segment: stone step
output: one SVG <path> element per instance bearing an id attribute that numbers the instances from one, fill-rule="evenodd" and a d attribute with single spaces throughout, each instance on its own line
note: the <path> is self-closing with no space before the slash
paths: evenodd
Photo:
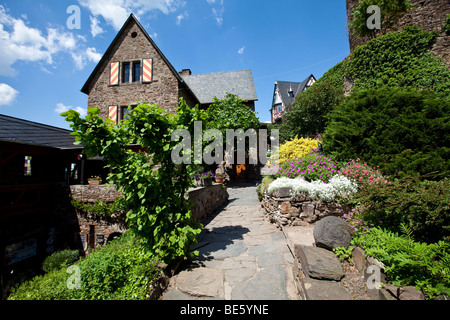
<path id="1" fill-rule="evenodd" d="M 294 248 L 295 255 L 299 261 L 302 269 L 306 277 L 321 280 L 329 280 L 340 281 L 344 275 L 344 272 L 340 262 L 334 253 L 328 250 L 321 248 L 312 246 L 300 245 L 295 245 Z"/>
<path id="2" fill-rule="evenodd" d="M 301 282 L 303 293 L 305 300 L 351 300 L 353 299 L 349 292 L 342 286 L 338 282 L 322 280 L 318 280 L 310 278 L 304 278 L 300 280 Z"/>
<path id="3" fill-rule="evenodd" d="M 317 247 L 297 244 L 294 247 L 295 260 L 294 263 L 294 274 L 296 278 L 297 288 L 301 296 L 306 300 L 352 300 L 352 295 L 338 282 L 344 277 L 344 272 L 340 262 L 334 253 L 325 249 Z"/>

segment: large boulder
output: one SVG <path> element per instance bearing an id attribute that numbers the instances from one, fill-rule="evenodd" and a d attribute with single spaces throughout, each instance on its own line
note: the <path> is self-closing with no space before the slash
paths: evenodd
<path id="1" fill-rule="evenodd" d="M 316 223 L 313 234 L 315 241 L 317 247 L 321 247 L 330 250 L 332 250 L 337 247 L 343 247 L 347 248 L 350 244 L 352 237 L 352 230 L 349 224 L 341 218 L 334 216 L 330 216 L 322 219 Z"/>
<path id="2" fill-rule="evenodd" d="M 301 266 L 302 270 L 306 277 L 322 280 L 329 280 L 340 281 L 344 275 L 344 272 L 340 262 L 335 254 L 325 249 L 312 246 L 299 245 L 295 244 L 294 248 L 295 254 Z"/>

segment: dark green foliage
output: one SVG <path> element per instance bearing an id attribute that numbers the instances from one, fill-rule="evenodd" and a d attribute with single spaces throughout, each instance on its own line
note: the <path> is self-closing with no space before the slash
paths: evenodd
<path id="1" fill-rule="evenodd" d="M 353 52 L 349 62 L 346 67 L 346 75 L 355 81 L 353 90 L 373 88 L 381 86 L 395 86 L 404 87 L 408 86 L 430 90 L 443 91 L 450 89 L 450 70 L 444 65 L 440 59 L 436 58 L 429 52 L 437 37 L 437 33 L 422 31 L 418 26 L 410 26 L 404 28 L 403 32 L 390 33 L 372 40 L 362 46 L 357 47 Z"/>
<path id="2" fill-rule="evenodd" d="M 285 128 L 289 133 L 290 138 L 301 137 L 313 137 L 324 132 L 327 122 L 325 115 L 341 102 L 343 98 L 342 91 L 335 88 L 330 81 L 327 80 L 316 83 L 297 97 L 292 107 L 288 108 L 283 120 L 283 124 Z"/>
<path id="3" fill-rule="evenodd" d="M 119 238 L 107 244 L 105 248 L 93 253 L 76 263 L 80 271 L 81 282 L 79 289 L 70 289 L 67 285 L 72 275 L 63 264 L 62 268 L 55 268 L 43 276 L 37 276 L 13 289 L 9 297 L 10 300 L 143 300 L 148 299 L 150 286 L 158 277 L 161 271 L 157 266 L 157 262 L 152 259 L 152 254 L 147 242 L 136 234 L 134 230 L 130 230 Z"/>
<path id="4" fill-rule="evenodd" d="M 365 44 L 356 48 L 351 55 L 325 73 L 317 82 L 328 81 L 336 88 L 343 89 L 344 77 L 353 82 L 352 92 L 362 89 L 371 89 L 381 86 L 397 86 L 404 87 L 409 86 L 422 89 L 440 91 L 450 90 L 450 71 L 439 58 L 435 58 L 429 51 L 436 40 L 437 33 L 424 31 L 416 26 L 406 26 L 402 32 L 389 33 L 372 40 Z"/>
<path id="5" fill-rule="evenodd" d="M 450 297 L 450 246 L 449 242 L 440 241 L 439 243 L 427 244 L 416 241 L 410 236 L 408 228 L 404 226 L 402 235 L 378 228 L 373 228 L 364 235 L 358 235 L 353 238 L 353 244 L 359 246 L 365 250 L 366 255 L 371 256 L 384 263 L 386 267 L 384 271 L 387 277 L 388 282 L 398 286 L 405 286 L 412 285 L 419 289 L 423 290 L 427 299 L 435 298 L 437 295 L 444 294 Z"/>
<path id="6" fill-rule="evenodd" d="M 368 226 L 371 224 L 385 228 L 393 232 L 400 232 L 403 224 L 411 229 L 412 234 L 416 240 L 428 243 L 433 243 L 439 241 L 450 241 L 450 182 L 447 178 L 440 181 L 421 181 L 416 178 L 407 177 L 400 180 L 396 180 L 390 183 L 371 184 L 362 189 L 353 197 L 352 202 L 363 204 L 365 209 L 360 211 L 358 218 L 364 220 Z"/>
<path id="7" fill-rule="evenodd" d="M 359 157 L 371 166 L 376 166 L 382 164 L 382 173 L 394 177 L 401 177 L 406 175 L 429 174 L 435 174 L 436 179 L 448 176 L 450 168 L 450 98 L 449 94 L 402 88 L 388 88 L 384 88 L 355 92 L 330 113 L 330 121 L 324 136 L 324 149 L 326 153 L 337 155 L 338 161 Z"/>
<path id="8" fill-rule="evenodd" d="M 49 272 L 55 269 L 58 269 L 64 266 L 68 266 L 77 260 L 78 260 L 79 256 L 79 251 L 77 250 L 64 250 L 62 251 L 56 252 L 49 256 L 45 259 L 42 266 L 42 270 L 46 272 Z"/>

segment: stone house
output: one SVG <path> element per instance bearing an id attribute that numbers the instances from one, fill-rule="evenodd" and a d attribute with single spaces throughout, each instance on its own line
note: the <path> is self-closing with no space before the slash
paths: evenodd
<path id="1" fill-rule="evenodd" d="M 316 82 L 315 77 L 311 74 L 302 82 L 295 82 L 279 81 L 275 82 L 274 92 L 273 97 L 272 106 L 270 110 L 271 114 L 271 120 L 272 124 L 280 123 L 282 122 L 283 114 L 289 106 L 294 103 L 297 96 L 309 88 L 312 84 Z"/>
<path id="2" fill-rule="evenodd" d="M 117 121 L 124 119 L 128 106 L 135 106 L 139 102 L 156 104 L 171 113 L 175 113 L 180 98 L 184 99 L 191 108 L 197 105 L 205 109 L 212 103 L 214 97 L 223 98 L 227 92 L 240 96 L 254 111 L 254 102 L 257 101 L 257 97 L 251 70 L 245 70 L 193 75 L 190 69 L 184 69 L 178 73 L 132 13 L 131 14 L 80 91 L 88 95 L 88 107 L 100 107 L 102 117 Z"/>

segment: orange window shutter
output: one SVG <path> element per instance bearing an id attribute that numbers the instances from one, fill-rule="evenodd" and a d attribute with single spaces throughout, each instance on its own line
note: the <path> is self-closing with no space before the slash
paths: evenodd
<path id="1" fill-rule="evenodd" d="M 153 59 L 143 59 L 142 78 L 142 82 L 145 83 L 149 83 L 153 81 Z"/>
<path id="2" fill-rule="evenodd" d="M 110 106 L 109 109 L 109 119 L 113 121 L 115 123 L 117 123 L 118 113 L 118 106 Z"/>
<path id="3" fill-rule="evenodd" d="M 111 62 L 110 80 L 110 85 L 113 86 L 119 85 L 119 69 L 120 63 L 118 62 L 113 62 L 112 64 Z"/>

